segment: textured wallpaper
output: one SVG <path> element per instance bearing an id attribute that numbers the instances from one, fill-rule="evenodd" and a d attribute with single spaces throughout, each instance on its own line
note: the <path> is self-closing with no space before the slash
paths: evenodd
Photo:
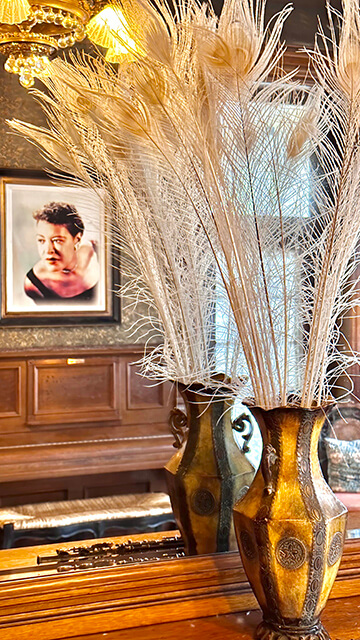
<path id="1" fill-rule="evenodd" d="M 121 304 L 121 323 L 115 324 L 92 325 L 82 326 L 74 324 L 74 326 L 17 328 L 0 326 L 0 352 L 25 348 L 97 347 L 112 346 L 136 342 L 137 335 L 129 335 L 129 331 L 134 319 L 125 304 Z M 5 176 L 10 170 L 40 170 L 45 167 L 40 154 L 35 147 L 18 136 L 10 133 L 5 120 L 15 118 L 41 125 L 45 123 L 42 111 L 34 99 L 19 83 L 17 77 L 4 71 L 3 66 L 4 57 L 0 56 L 0 173 Z"/>
<path id="2" fill-rule="evenodd" d="M 121 323 L 114 324 L 90 325 L 58 326 L 18 328 L 0 325 L 0 352 L 25 349 L 34 349 L 92 347 L 104 347 L 109 346 L 114 347 L 126 344 L 140 343 L 144 341 L 142 337 L 144 329 L 140 332 L 134 333 L 131 329 L 134 319 L 124 303 L 122 313 Z"/>
<path id="3" fill-rule="evenodd" d="M 27 121 L 31 121 L 35 124 L 42 124 L 44 121 L 42 110 L 36 102 L 19 83 L 17 77 L 4 71 L 3 66 L 4 59 L 1 55 L 0 80 L 0 167 L 3 169 L 42 169 L 43 165 L 41 156 L 33 145 L 24 140 L 20 137 L 10 133 L 10 130 L 6 123 L 6 119 L 10 119 L 14 118 Z"/>

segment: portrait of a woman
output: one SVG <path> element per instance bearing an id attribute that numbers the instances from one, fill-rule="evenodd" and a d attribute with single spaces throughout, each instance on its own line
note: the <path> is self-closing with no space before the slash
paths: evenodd
<path id="1" fill-rule="evenodd" d="M 66 303 L 89 302 L 94 300 L 99 279 L 99 265 L 94 244 L 83 238 L 84 230 L 84 224 L 75 206 L 71 204 L 60 202 L 51 202 L 33 213 L 33 217 L 36 222 L 36 241 L 40 259 L 26 274 L 24 285 L 25 293 L 38 304 L 59 300 Z"/>

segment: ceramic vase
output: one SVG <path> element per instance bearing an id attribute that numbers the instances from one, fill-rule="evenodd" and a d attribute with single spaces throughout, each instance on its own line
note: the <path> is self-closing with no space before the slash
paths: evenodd
<path id="1" fill-rule="evenodd" d="M 267 411 L 253 406 L 251 410 L 258 423 L 263 437 L 263 453 L 260 466 L 252 485 L 247 493 L 234 509 L 234 519 L 239 548 L 247 576 L 263 612 L 263 621 L 258 628 L 256 638 L 263 640 L 329 640 L 329 636 L 319 620 L 337 573 L 342 553 L 347 515 L 346 508 L 334 495 L 323 478 L 318 459 L 318 441 L 325 417 L 324 409 L 278 408 Z"/>
<path id="2" fill-rule="evenodd" d="M 204 389 L 200 384 L 187 387 L 179 384 L 179 390 L 185 402 L 186 414 L 176 409 L 172 416 L 173 432 L 180 433 L 183 426 L 187 426 L 187 435 L 179 449 L 165 466 L 168 488 L 174 514 L 184 541 L 186 553 L 190 555 L 212 553 L 236 548 L 236 539 L 233 523 L 232 509 L 237 499 L 248 490 L 254 475 L 254 468 L 236 444 L 233 437 L 231 415 L 232 398 L 224 397 L 224 391 L 217 389 Z"/>

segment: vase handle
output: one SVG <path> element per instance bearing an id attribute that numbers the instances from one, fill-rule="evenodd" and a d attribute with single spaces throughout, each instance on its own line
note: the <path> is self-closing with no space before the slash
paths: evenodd
<path id="1" fill-rule="evenodd" d="M 174 437 L 175 442 L 173 444 L 174 448 L 180 449 L 187 436 L 187 416 L 185 412 L 178 408 L 173 408 L 170 412 L 168 420 L 171 432 Z"/>
<path id="2" fill-rule="evenodd" d="M 240 433 L 243 439 L 242 452 L 246 453 L 250 451 L 249 443 L 253 435 L 254 427 L 252 422 L 250 416 L 245 413 L 241 413 L 236 419 L 232 421 L 232 429 L 238 433 Z M 248 428 L 248 433 L 243 433 L 247 430 Z"/>

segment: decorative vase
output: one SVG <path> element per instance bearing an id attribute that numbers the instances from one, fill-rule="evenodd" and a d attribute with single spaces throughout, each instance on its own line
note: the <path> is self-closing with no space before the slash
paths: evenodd
<path id="1" fill-rule="evenodd" d="M 186 408 L 186 415 L 176 408 L 170 418 L 173 432 L 178 436 L 184 426 L 188 428 L 187 436 L 182 443 L 178 441 L 179 449 L 165 466 L 168 488 L 174 514 L 184 541 L 186 553 L 190 555 L 212 553 L 236 548 L 236 538 L 234 530 L 232 511 L 234 503 L 250 487 L 254 474 L 254 469 L 234 440 L 232 432 L 231 409 L 233 398 L 224 397 L 224 391 L 217 388 L 205 389 L 200 385 L 185 386 L 179 383 L 179 390 L 184 400 Z"/>
<path id="2" fill-rule="evenodd" d="M 234 507 L 234 519 L 239 548 L 247 576 L 263 612 L 263 621 L 258 628 L 256 637 L 261 640 L 329 640 L 329 636 L 319 620 L 336 576 L 342 553 L 347 513 L 346 508 L 334 495 L 322 476 L 317 453 L 318 441 L 325 417 L 325 409 L 277 408 L 268 411 L 254 407 L 248 407 L 258 422 L 263 438 L 263 453 L 260 467 L 252 485 L 247 493 Z"/>

